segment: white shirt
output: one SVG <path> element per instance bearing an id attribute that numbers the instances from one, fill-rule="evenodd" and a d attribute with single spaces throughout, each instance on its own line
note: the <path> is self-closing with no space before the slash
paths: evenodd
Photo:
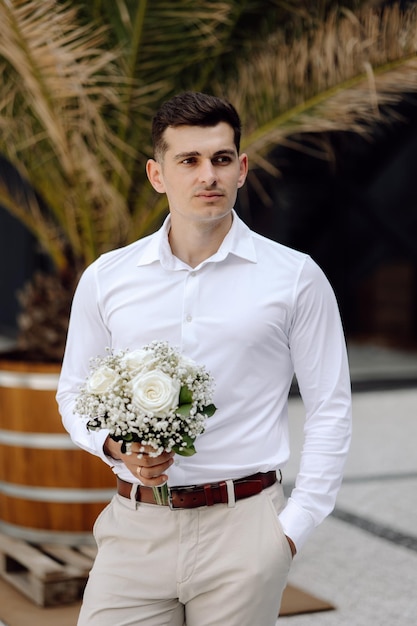
<path id="1" fill-rule="evenodd" d="M 87 432 L 84 419 L 73 413 L 74 399 L 89 372 L 89 358 L 105 354 L 105 349 L 137 349 L 154 340 L 165 340 L 208 369 L 215 380 L 214 402 L 218 411 L 206 421 L 206 431 L 196 439 L 197 453 L 190 457 L 177 456 L 168 471 L 170 485 L 204 484 L 284 468 L 289 458 L 288 395 L 295 371 L 306 412 L 305 443 L 295 488 L 279 518 L 285 532 L 299 549 L 312 530 L 333 509 L 350 441 L 351 427 L 350 383 L 345 343 L 336 300 L 327 279 L 310 257 L 254 233 L 233 213 L 233 224 L 217 252 L 193 269 L 173 255 L 168 242 L 169 216 L 159 231 L 128 246 L 102 255 L 83 274 L 74 298 L 67 344 L 57 396 L 64 425 L 77 445 L 103 458 L 124 481 L 139 482 L 122 463 L 108 458 L 102 451 L 107 431 Z"/>

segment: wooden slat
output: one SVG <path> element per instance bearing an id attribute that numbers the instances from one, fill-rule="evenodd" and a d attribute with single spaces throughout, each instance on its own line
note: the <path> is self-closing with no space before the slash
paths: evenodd
<path id="1" fill-rule="evenodd" d="M 93 558 L 87 554 L 83 554 L 72 546 L 44 544 L 40 546 L 35 546 L 0 533 L 0 576 L 38 605 L 43 606 L 54 606 L 74 602 L 80 599 L 85 585 L 88 574 L 93 562 Z"/>
<path id="2" fill-rule="evenodd" d="M 73 547 L 59 544 L 40 544 L 40 549 L 68 566 L 71 566 L 77 569 L 82 576 L 87 576 L 92 566 L 92 559 L 88 556 L 74 549 Z"/>
<path id="3" fill-rule="evenodd" d="M 48 557 L 38 550 L 25 542 L 9 537 L 0 534 L 0 551 L 11 560 L 21 564 L 26 569 L 34 573 L 39 579 L 46 580 L 56 580 L 65 576 L 65 568 L 55 561 Z"/>
<path id="4" fill-rule="evenodd" d="M 95 558 L 97 553 L 97 547 L 92 545 L 82 545 L 78 546 L 78 551 L 91 559 L 93 562 Z"/>

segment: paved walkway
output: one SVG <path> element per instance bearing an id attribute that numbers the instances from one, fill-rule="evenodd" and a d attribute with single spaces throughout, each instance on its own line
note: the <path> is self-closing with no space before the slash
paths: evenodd
<path id="1" fill-rule="evenodd" d="M 294 562 L 290 577 L 291 583 L 334 604 L 336 611 L 280 619 L 278 626 L 416 626 L 417 621 L 417 377 L 415 388 L 356 392 L 353 397 L 354 423 L 353 442 L 335 512 L 314 533 Z M 290 402 L 291 432 L 294 455 L 284 474 L 284 482 L 289 490 L 295 477 L 302 438 L 303 413 L 301 400 L 293 397 Z"/>
<path id="2" fill-rule="evenodd" d="M 384 389 L 401 386 L 417 386 L 417 351 L 407 352 L 397 349 L 391 349 L 381 346 L 353 343 L 349 343 L 348 347 L 350 368 L 353 390 L 372 389 Z"/>

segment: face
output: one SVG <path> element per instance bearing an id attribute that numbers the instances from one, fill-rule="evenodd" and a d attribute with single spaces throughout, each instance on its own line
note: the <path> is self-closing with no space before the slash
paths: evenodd
<path id="1" fill-rule="evenodd" d="M 172 221 L 184 220 L 198 222 L 208 222 L 225 218 L 230 215 L 236 199 L 238 189 L 243 186 L 247 175 L 248 163 L 246 154 L 238 155 L 233 139 L 233 129 L 226 123 L 222 122 L 213 127 L 185 126 L 167 128 L 163 136 L 168 146 L 162 162 L 148 161 L 147 171 L 150 182 L 157 191 L 167 195 Z"/>

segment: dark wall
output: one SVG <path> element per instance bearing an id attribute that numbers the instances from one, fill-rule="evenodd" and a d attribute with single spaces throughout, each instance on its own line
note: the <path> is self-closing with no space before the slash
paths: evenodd
<path id="1" fill-rule="evenodd" d="M 0 333 L 13 334 L 16 328 L 16 317 L 19 308 L 16 293 L 30 277 L 37 262 L 36 246 L 33 238 L 25 228 L 3 208 L 0 206 L 0 292 L 1 296 L 0 313 Z"/>
<path id="2" fill-rule="evenodd" d="M 269 158 L 282 173 L 279 179 L 259 171 L 253 172 L 270 198 L 261 200 L 252 184 L 240 197 L 239 210 L 243 217 L 255 230 L 287 245 L 309 253 L 324 270 L 335 290 L 348 336 L 375 340 L 405 347 L 417 345 L 417 107 L 410 103 L 397 110 L 404 120 L 377 128 L 372 137 L 361 137 L 347 133 L 338 133 L 325 137 L 332 158 L 328 160 L 312 155 L 319 147 L 316 138 L 303 138 L 304 151 L 285 148 L 276 149 Z"/>

